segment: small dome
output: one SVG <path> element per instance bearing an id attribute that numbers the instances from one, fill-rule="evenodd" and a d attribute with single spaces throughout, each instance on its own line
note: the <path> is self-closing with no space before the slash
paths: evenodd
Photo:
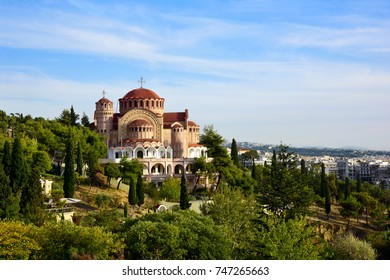
<path id="1" fill-rule="evenodd" d="M 131 122 L 129 126 L 151 126 L 151 123 L 148 121 L 144 119 L 136 119 L 138 120 L 133 120 L 135 121 Z"/>
<path id="2" fill-rule="evenodd" d="M 114 103 L 108 99 L 104 97 L 102 98 L 98 101 L 95 103 Z"/>
<path id="3" fill-rule="evenodd" d="M 125 99 L 161 99 L 156 93 L 151 90 L 144 88 L 138 88 L 130 91 L 122 98 Z"/>
<path id="4" fill-rule="evenodd" d="M 197 127 L 198 126 L 195 122 L 191 121 L 188 121 L 188 126 L 193 127 Z"/>

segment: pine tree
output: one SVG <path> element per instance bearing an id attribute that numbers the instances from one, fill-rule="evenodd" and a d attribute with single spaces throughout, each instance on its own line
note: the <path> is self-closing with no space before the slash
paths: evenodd
<path id="1" fill-rule="evenodd" d="M 180 209 L 185 210 L 189 208 L 190 206 L 189 200 L 186 183 L 186 179 L 184 173 L 184 171 L 182 174 L 180 186 Z"/>
<path id="2" fill-rule="evenodd" d="M 134 208 L 135 205 L 137 205 L 137 198 L 136 187 L 133 176 L 130 176 L 129 179 L 130 181 L 128 199 L 129 204 Z"/>
<path id="3" fill-rule="evenodd" d="M 76 182 L 74 166 L 75 162 L 74 157 L 74 143 L 73 134 L 71 130 L 71 128 L 69 128 L 69 135 L 66 147 L 65 163 L 64 178 L 64 183 L 63 187 L 64 195 L 65 197 L 70 198 L 74 196 L 75 188 L 75 182 Z"/>
<path id="4" fill-rule="evenodd" d="M 142 175 L 141 173 L 138 173 L 138 175 L 136 187 L 137 200 L 137 204 L 139 207 L 144 204 L 144 187 Z"/>
<path id="5" fill-rule="evenodd" d="M 78 118 L 79 120 L 79 115 L 75 113 L 73 106 L 72 104 L 70 111 L 70 123 L 72 126 L 76 126 L 77 124 Z"/>
<path id="6" fill-rule="evenodd" d="M 76 170 L 79 176 L 82 176 L 83 170 L 83 162 L 82 151 L 81 144 L 79 141 L 78 143 L 76 155 Z"/>
<path id="7" fill-rule="evenodd" d="M 236 166 L 238 166 L 241 164 L 239 163 L 238 150 L 236 141 L 233 137 L 231 148 L 231 158 L 233 162 Z"/>

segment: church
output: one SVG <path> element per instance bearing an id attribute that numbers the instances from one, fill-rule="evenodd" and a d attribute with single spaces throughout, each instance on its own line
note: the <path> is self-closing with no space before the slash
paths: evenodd
<path id="1" fill-rule="evenodd" d="M 197 124 L 189 119 L 189 113 L 187 109 L 182 112 L 164 112 L 165 100 L 152 90 L 144 88 L 141 82 L 141 87 L 131 90 L 118 100 L 119 106 L 119 112 L 114 112 L 114 103 L 105 97 L 104 93 L 102 98 L 96 102 L 94 117 L 94 127 L 97 132 L 105 137 L 108 150 L 108 155 L 106 159 L 102 159 L 102 163 L 112 162 L 117 164 L 124 157 L 131 159 L 137 158 L 144 166 L 143 174 L 147 180 L 160 183 L 169 177 L 181 177 L 183 170 L 189 183 L 194 179 L 192 168 L 195 158 L 207 157 L 207 149 L 199 144 L 200 128 Z"/>

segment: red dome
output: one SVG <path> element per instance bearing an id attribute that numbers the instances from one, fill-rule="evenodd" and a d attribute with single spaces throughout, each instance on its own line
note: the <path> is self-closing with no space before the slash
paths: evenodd
<path id="1" fill-rule="evenodd" d="M 130 91 L 122 98 L 125 99 L 161 99 L 156 93 L 151 90 L 144 88 L 138 88 Z"/>

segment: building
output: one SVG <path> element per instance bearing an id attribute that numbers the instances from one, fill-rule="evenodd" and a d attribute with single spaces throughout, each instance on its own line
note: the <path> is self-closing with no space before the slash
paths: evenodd
<path id="1" fill-rule="evenodd" d="M 111 162 L 118 163 L 125 156 L 131 159 L 137 158 L 144 166 L 144 176 L 151 181 L 160 182 L 171 176 L 181 176 L 184 169 L 188 182 L 194 177 L 191 169 L 195 159 L 203 156 L 207 157 L 207 149 L 199 144 L 200 128 L 197 124 L 189 119 L 189 113 L 187 109 L 182 112 L 164 112 L 165 100 L 152 90 L 141 87 L 127 92 L 119 101 L 119 112 L 114 112 L 114 103 L 105 97 L 104 91 L 103 98 L 96 102 L 96 107 L 94 117 L 94 126 L 97 132 L 105 136 L 109 156 L 101 162 Z"/>

